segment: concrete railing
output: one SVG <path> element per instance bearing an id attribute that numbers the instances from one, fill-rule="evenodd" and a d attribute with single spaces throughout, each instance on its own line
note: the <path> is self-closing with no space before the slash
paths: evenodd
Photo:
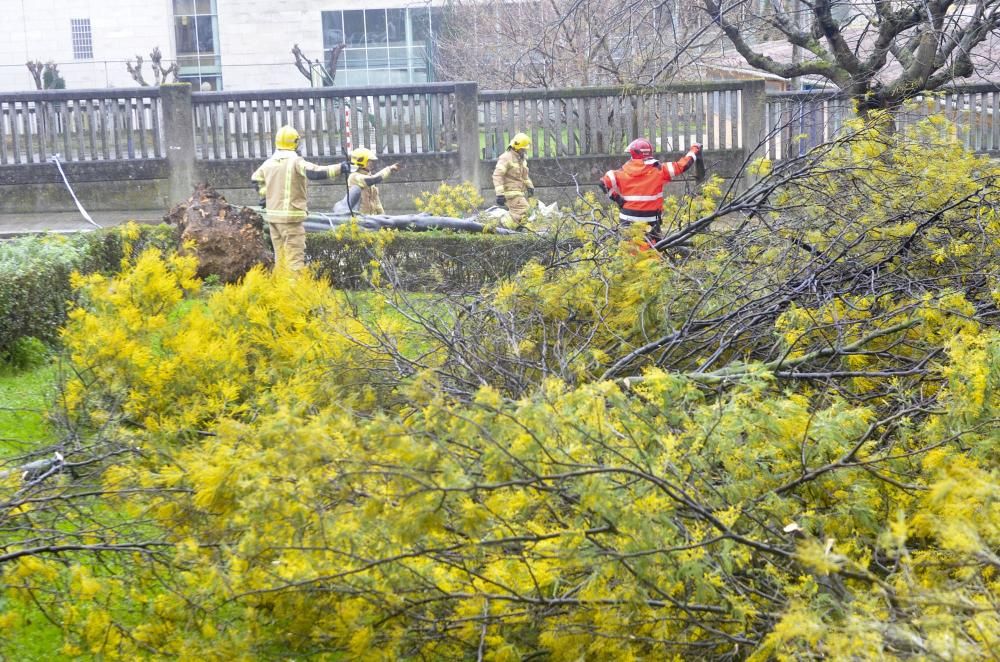
<path id="1" fill-rule="evenodd" d="M 849 99 L 834 92 L 821 91 L 776 92 L 768 95 L 764 117 L 766 138 L 761 155 L 773 160 L 777 160 L 805 152 L 810 148 L 833 138 L 846 120 L 853 116 L 853 109 Z"/>
<path id="2" fill-rule="evenodd" d="M 55 169 L 43 160 L 54 151 L 61 153 L 70 179 L 84 203 L 106 209 L 149 209 L 166 207 L 187 197 L 196 182 L 210 182 L 237 203 L 255 203 L 257 195 L 248 184 L 249 173 L 272 151 L 276 129 L 287 122 L 300 130 L 302 155 L 320 163 L 338 162 L 349 144 L 376 149 L 384 163 L 399 162 L 403 167 L 382 193 L 388 209 L 412 209 L 412 198 L 444 181 L 471 181 L 491 197 L 490 175 L 495 157 L 517 130 L 534 136 L 532 175 L 540 196 L 547 200 L 572 197 L 579 186 L 593 183 L 609 168 L 621 164 L 625 145 L 637 135 L 649 135 L 665 158 L 677 158 L 692 141 L 704 142 L 715 173 L 738 178 L 746 146 L 754 145 L 764 136 L 764 81 L 735 81 L 645 89 L 588 88 L 550 91 L 529 90 L 481 92 L 475 83 L 444 83 L 382 88 L 332 88 L 249 92 L 192 93 L 188 84 L 96 92 L 39 92 L 0 96 L 0 102 L 16 123 L 16 145 L 9 131 L 5 133 L 8 161 L 0 166 L 0 212 L 54 211 L 73 207 Z M 341 181 L 318 186 L 309 196 L 320 209 L 343 195 Z M 55 121 L 31 119 L 31 112 L 62 118 Z M 24 142 L 33 141 L 30 159 Z"/>
<path id="3" fill-rule="evenodd" d="M 742 148 L 742 105 L 747 102 L 759 102 L 760 86 L 725 82 L 631 89 L 611 88 L 584 88 L 560 90 L 532 90 L 486 91 L 479 93 L 479 122 L 483 136 L 483 159 L 494 159 L 501 153 L 516 132 L 523 131 L 532 138 L 531 157 L 546 157 L 621 154 L 630 141 L 639 136 L 649 139 L 659 153 L 684 151 L 693 142 L 701 142 L 707 150 L 730 150 Z"/>
<path id="4" fill-rule="evenodd" d="M 921 95 L 916 98 L 917 108 L 901 116 L 901 123 L 904 127 L 931 113 L 941 112 L 959 128 L 959 135 L 969 149 L 977 152 L 995 154 L 1000 151 L 1000 91 L 996 85 L 982 84 L 950 88 L 933 94 Z"/>
<path id="5" fill-rule="evenodd" d="M 764 151 L 769 158 L 776 160 L 803 153 L 813 147 L 834 138 L 845 122 L 854 116 L 853 104 L 846 96 L 835 91 L 800 91 L 768 94 L 765 121 L 767 139 Z M 982 153 L 997 154 L 1000 149 L 1000 90 L 994 85 L 983 84 L 951 87 L 914 97 L 905 109 L 895 112 L 894 119 L 898 130 L 905 131 L 916 122 L 933 113 L 942 113 L 956 126 L 958 135 L 969 149 Z"/>
<path id="6" fill-rule="evenodd" d="M 159 88 L 53 91 L 7 94 L 0 94 L 0 165 L 15 165 L 45 162 L 49 157 L 59 153 L 61 160 L 70 162 L 150 159 L 164 157 L 162 134 L 162 117 Z"/>
<path id="7" fill-rule="evenodd" d="M 531 136 L 532 177 L 543 200 L 567 199 L 623 161 L 623 149 L 635 136 L 649 137 L 662 159 L 678 158 L 692 141 L 703 142 L 708 169 L 726 178 L 740 178 L 745 160 L 763 154 L 779 160 L 833 137 L 851 111 L 848 101 L 834 93 L 814 92 L 766 94 L 762 79 L 646 88 L 480 91 L 475 83 L 445 83 L 377 88 L 333 88 L 248 92 L 193 93 L 187 83 L 123 90 L 37 92 L 0 95 L 0 212 L 70 210 L 73 204 L 48 156 L 59 153 L 81 200 L 97 209 L 159 209 L 188 197 L 195 182 L 210 182 L 237 203 L 257 202 L 248 176 L 272 150 L 276 128 L 288 122 L 300 130 L 302 155 L 323 164 L 341 160 L 348 144 L 376 149 L 384 163 L 399 162 L 403 167 L 382 190 L 387 210 L 411 210 L 413 197 L 446 181 L 471 181 L 491 198 L 490 176 L 494 161 L 516 131 Z M 991 86 L 971 86 L 928 95 L 926 109 L 943 111 L 957 123 L 970 148 L 989 153 L 1000 151 L 1000 92 Z M 343 181 L 320 184 L 310 195 L 319 210 L 343 195 Z M 900 118 L 901 126 L 924 113 Z M 682 190 L 687 184 L 682 181 L 669 186 Z"/>
<path id="8" fill-rule="evenodd" d="M 191 94 L 194 107 L 195 141 L 198 159 L 264 158 L 272 151 L 276 129 L 285 124 L 294 125 L 301 132 L 300 151 L 306 157 L 338 156 L 349 146 L 367 146 L 385 154 L 421 154 L 457 151 L 456 96 L 457 85 L 453 83 L 433 83 L 421 85 L 373 88 L 314 88 L 245 93 L 213 92 Z"/>

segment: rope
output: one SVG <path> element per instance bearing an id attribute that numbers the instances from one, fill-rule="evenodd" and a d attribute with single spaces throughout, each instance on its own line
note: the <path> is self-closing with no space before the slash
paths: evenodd
<path id="1" fill-rule="evenodd" d="M 70 193 L 77 207 L 84 219 L 97 228 L 100 229 L 103 227 L 94 221 L 81 204 L 69 182 L 62 168 L 58 155 L 52 155 L 48 160 L 55 163 L 66 187 Z"/>

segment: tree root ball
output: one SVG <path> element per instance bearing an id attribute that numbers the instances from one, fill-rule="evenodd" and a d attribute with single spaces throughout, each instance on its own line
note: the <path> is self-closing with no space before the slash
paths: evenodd
<path id="1" fill-rule="evenodd" d="M 184 254 L 194 253 L 199 261 L 197 276 L 204 279 L 214 275 L 223 283 L 237 282 L 254 266 L 260 264 L 267 266 L 273 265 L 273 257 L 264 234 L 264 222 L 262 216 L 249 208 L 230 205 L 222 195 L 208 184 L 198 184 L 191 198 L 174 206 L 164 218 L 164 222 L 175 226 L 178 230 L 178 251 Z"/>

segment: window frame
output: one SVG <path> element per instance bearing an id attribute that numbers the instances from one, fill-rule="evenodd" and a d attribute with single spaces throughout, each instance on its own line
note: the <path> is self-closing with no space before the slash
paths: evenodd
<path id="1" fill-rule="evenodd" d="M 92 27 L 90 18 L 78 18 L 76 19 L 70 19 L 71 26 L 71 41 L 74 60 L 93 60 L 94 56 Z"/>
<path id="2" fill-rule="evenodd" d="M 335 86 L 371 85 L 375 83 L 388 85 L 432 81 L 434 73 L 432 59 L 435 30 L 440 19 L 439 14 L 427 6 L 412 7 L 404 6 L 357 10 L 349 9 L 322 11 L 320 20 L 324 59 L 338 44 L 332 42 L 338 34 L 346 46 L 337 62 Z M 359 43 L 349 43 L 346 13 L 353 10 L 360 14 L 362 32 Z M 384 32 L 385 42 L 369 43 L 368 25 L 371 12 L 382 12 L 383 19 L 378 23 L 379 37 Z M 399 16 L 402 11 L 402 34 L 396 35 L 397 39 L 390 41 L 389 36 L 390 20 Z M 427 33 L 426 38 L 418 41 L 416 37 L 418 20 L 422 22 Z M 386 66 L 371 67 L 373 61 Z M 392 66 L 396 63 L 402 63 L 405 59 L 405 66 Z M 394 29 L 398 32 L 400 27 L 394 23 Z M 403 49 L 406 53 L 405 58 L 400 53 Z"/>
<path id="3" fill-rule="evenodd" d="M 171 7 L 175 51 L 177 60 L 179 79 L 211 79 L 216 82 L 215 89 L 219 90 L 223 89 L 220 36 L 218 17 L 218 0 L 208 0 L 208 13 L 199 9 L 199 5 L 203 4 L 203 0 L 188 0 L 187 5 L 191 8 L 191 13 L 177 13 L 179 3 L 175 0 Z M 178 30 L 183 24 L 183 18 L 194 24 L 189 29 L 193 31 L 194 51 L 182 50 Z M 211 41 L 211 50 L 202 48 L 201 28 L 208 24 Z"/>

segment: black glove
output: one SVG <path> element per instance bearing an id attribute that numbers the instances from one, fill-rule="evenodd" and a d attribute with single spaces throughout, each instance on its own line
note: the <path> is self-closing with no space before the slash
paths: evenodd
<path id="1" fill-rule="evenodd" d="M 534 188 L 532 187 L 527 187 L 527 195 L 528 197 L 532 197 L 534 194 Z"/>
<path id="2" fill-rule="evenodd" d="M 624 204 L 625 200 L 617 193 L 612 192 L 609 197 L 614 202 L 621 208 Z"/>
<path id="3" fill-rule="evenodd" d="M 497 196 L 496 197 L 496 204 L 497 206 L 506 208 L 506 199 L 504 195 L 499 195 Z"/>
<path id="4" fill-rule="evenodd" d="M 340 165 L 341 172 L 346 180 L 351 172 L 352 165 L 350 161 L 345 159 Z"/>
<path id="5" fill-rule="evenodd" d="M 262 209 L 266 209 L 266 199 L 265 197 L 261 197 L 258 202 L 258 206 Z"/>

